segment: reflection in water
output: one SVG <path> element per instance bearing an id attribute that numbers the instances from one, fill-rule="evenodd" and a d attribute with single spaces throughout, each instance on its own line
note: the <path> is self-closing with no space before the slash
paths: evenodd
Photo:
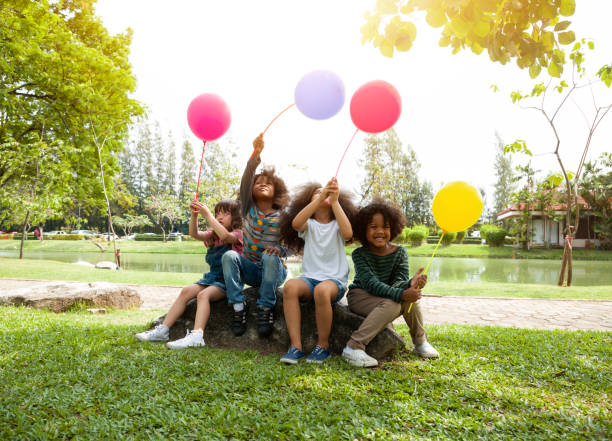
<path id="1" fill-rule="evenodd" d="M 525 283 L 554 285 L 557 281 L 560 268 L 560 261 L 554 260 L 452 258 L 451 258 L 435 257 L 429 269 L 429 280 L 436 281 L 478 282 L 478 281 Z M 123 270 L 190 273 L 203 273 L 209 271 L 203 254 L 162 254 L 126 253 L 121 255 Z M 612 285 L 612 262 L 598 261 L 573 261 L 573 279 L 575 284 L 583 286 L 596 285 Z M 94 252 L 90 253 L 35 252 L 27 251 L 24 257 L 28 259 L 43 259 L 74 263 L 80 260 L 91 263 L 113 260 L 113 255 Z M 428 257 L 411 257 L 409 261 L 411 274 L 428 263 Z M 301 263 L 288 263 L 288 277 L 293 278 L 301 275 Z M 18 257 L 18 250 L 13 251 L 0 251 L 0 257 Z M 349 257 L 351 269 L 349 280 L 353 277 L 354 272 L 352 262 Z"/>

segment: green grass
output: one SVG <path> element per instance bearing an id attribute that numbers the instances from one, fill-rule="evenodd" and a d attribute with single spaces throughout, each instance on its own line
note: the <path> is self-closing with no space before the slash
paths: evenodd
<path id="1" fill-rule="evenodd" d="M 486 245 L 460 244 L 454 244 L 447 247 L 440 246 L 436 254 L 440 257 L 458 257 L 536 259 L 544 259 L 561 260 L 563 249 L 534 249 L 527 251 L 514 248 L 510 246 L 498 247 L 490 247 Z M 116 243 L 122 253 L 150 253 L 173 254 L 200 254 L 205 253 L 206 249 L 200 241 L 169 242 L 154 242 L 121 240 Z M 29 240 L 24 243 L 25 252 L 29 251 L 70 252 L 99 252 L 98 248 L 89 241 L 59 241 L 47 240 L 41 243 L 40 241 Z M 592 249 L 573 249 L 573 256 L 574 260 L 612 260 L 612 251 Z M 419 247 L 405 246 L 410 256 L 431 256 L 436 244 L 426 244 Z M 0 251 L 19 250 L 20 242 L 15 240 L 2 240 L 0 244 Z M 344 248 L 349 256 L 354 249 L 361 245 L 353 244 Z M 105 252 L 112 255 L 112 245 Z"/>
<path id="2" fill-rule="evenodd" d="M 86 282 L 99 281 L 118 283 L 138 284 L 155 286 L 159 285 L 178 286 L 188 285 L 201 278 L 201 273 L 182 273 L 135 271 L 115 271 L 95 269 L 62 262 L 44 260 L 12 259 L 0 257 L 0 278 L 78 281 Z M 609 286 L 576 286 L 560 288 L 553 285 L 506 283 L 482 282 L 465 283 L 459 282 L 440 282 L 432 281 L 425 287 L 424 294 L 463 296 L 550 298 L 587 299 L 612 300 L 612 291 Z"/>
<path id="3" fill-rule="evenodd" d="M 98 439 L 315 440 L 479 440 L 568 440 L 611 440 L 612 428 L 610 408 L 611 333 L 595 332 L 543 331 L 468 326 L 429 326 L 429 339 L 442 353 L 440 360 L 424 361 L 404 351 L 374 370 L 353 368 L 336 356 L 320 367 L 304 363 L 294 366 L 280 366 L 277 355 L 209 349 L 170 351 L 160 344 L 137 342 L 132 336 L 159 312 L 115 312 L 97 317 L 80 312 L 58 314 L 21 308 L 4 307 L 0 319 L 0 438 L 19 440 L 46 439 Z M 405 326 L 398 329 L 408 339 Z"/>

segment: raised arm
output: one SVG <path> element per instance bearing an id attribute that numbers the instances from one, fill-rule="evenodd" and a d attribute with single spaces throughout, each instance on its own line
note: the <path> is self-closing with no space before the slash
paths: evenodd
<path id="1" fill-rule="evenodd" d="M 195 200 L 192 204 L 193 207 L 197 208 L 198 212 L 202 214 L 206 219 L 213 230 L 219 238 L 224 243 L 229 245 L 234 243 L 238 240 L 236 236 L 228 231 L 222 224 L 218 222 L 212 213 L 206 205 L 196 201 Z"/>
<path id="2" fill-rule="evenodd" d="M 204 242 L 208 242 L 208 237 L 206 233 L 198 229 L 198 214 L 199 212 L 197 206 L 195 205 L 200 203 L 194 200 L 190 203 L 191 214 L 189 226 L 189 235 L 193 238 L 200 241 Z"/>
<path id="3" fill-rule="evenodd" d="M 263 135 L 260 134 L 253 142 L 254 151 L 248 161 L 242 176 L 240 187 L 239 197 L 241 205 L 243 219 L 248 214 L 249 210 L 253 203 L 252 195 L 253 181 L 255 172 L 261 161 L 260 156 L 264 146 Z"/>
<path id="4" fill-rule="evenodd" d="M 319 207 L 324 202 L 328 195 L 328 191 L 325 187 L 319 194 L 317 198 L 311 202 L 298 213 L 292 222 L 292 226 L 295 231 L 301 232 L 306 229 L 308 218 L 309 220 Z"/>
<path id="5" fill-rule="evenodd" d="M 330 197 L 331 207 L 339 227 L 340 232 L 344 240 L 346 241 L 351 239 L 353 235 L 352 227 L 349 220 L 341 206 L 338 200 L 339 196 L 339 189 L 337 181 L 335 177 L 334 177 L 327 186 L 330 190 Z"/>

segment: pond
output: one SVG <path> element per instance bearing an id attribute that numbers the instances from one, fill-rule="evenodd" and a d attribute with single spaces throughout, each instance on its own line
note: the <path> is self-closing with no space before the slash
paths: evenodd
<path id="1" fill-rule="evenodd" d="M 434 258 L 429 270 L 430 281 L 487 282 L 541 284 L 555 285 L 557 281 L 561 264 L 558 260 L 518 259 L 441 258 Z M 198 273 L 207 271 L 204 255 L 192 254 L 156 254 L 126 253 L 121 256 L 123 269 L 145 271 Z M 599 286 L 612 285 L 612 261 L 573 261 L 573 284 L 583 286 Z M 25 258 L 53 260 L 72 263 L 82 261 L 94 264 L 100 261 L 114 260 L 112 255 L 99 253 L 39 252 L 26 251 Z M 411 274 L 418 268 L 427 264 L 428 257 L 410 257 Z M 301 269 L 301 263 L 288 263 L 289 277 L 299 276 Z M 0 257 L 18 258 L 18 251 L 0 251 Z M 348 258 L 351 265 L 351 279 L 353 274 L 352 261 Z"/>

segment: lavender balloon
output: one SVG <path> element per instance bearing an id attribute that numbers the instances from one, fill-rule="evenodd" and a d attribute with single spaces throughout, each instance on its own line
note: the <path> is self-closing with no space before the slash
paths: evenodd
<path id="1" fill-rule="evenodd" d="M 343 82 L 338 75 L 330 71 L 322 70 L 315 70 L 303 76 L 298 83 L 295 90 L 295 103 L 301 113 L 310 118 L 318 120 L 328 119 L 338 113 L 341 109 L 345 100 L 345 90 Z"/>

